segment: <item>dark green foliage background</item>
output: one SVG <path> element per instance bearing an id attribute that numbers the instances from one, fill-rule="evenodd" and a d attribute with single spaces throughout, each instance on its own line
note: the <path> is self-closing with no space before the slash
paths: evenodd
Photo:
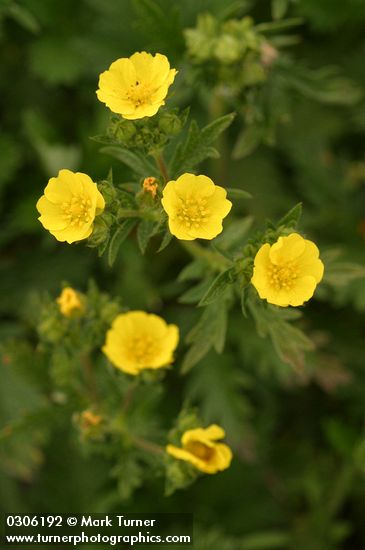
<path id="1" fill-rule="evenodd" d="M 107 458 L 95 458 L 81 450 L 71 419 L 57 409 L 23 432 L 3 455 L 0 467 L 0 509 L 4 512 L 100 512 L 123 509 L 132 512 L 182 511 L 195 513 L 197 549 L 222 550 L 292 548 L 307 550 L 365 549 L 365 449 L 364 426 L 365 378 L 364 351 L 365 279 L 346 280 L 332 294 L 323 290 L 305 309 L 305 329 L 318 344 L 319 352 L 308 360 L 306 373 L 297 373 L 278 358 L 270 343 L 256 334 L 252 321 L 245 319 L 237 308 L 230 313 L 226 350 L 221 356 L 213 351 L 185 377 L 173 372 L 168 375 L 164 404 L 160 414 L 163 427 L 168 431 L 186 396 L 199 407 L 204 421 L 223 424 L 236 454 L 232 467 L 221 475 L 201 477 L 192 487 L 164 498 L 162 480 L 153 478 L 125 503 L 119 503 Z M 155 311 L 179 325 L 184 336 L 198 316 L 194 308 L 177 301 L 188 285 L 175 279 L 190 257 L 175 241 L 158 256 L 152 245 L 142 257 L 133 238 L 124 243 L 113 269 L 90 248 L 57 243 L 39 224 L 34 206 L 49 177 L 65 167 L 88 173 L 95 181 L 106 177 L 111 164 L 116 181 L 128 181 L 130 174 L 126 168 L 101 153 L 89 136 L 103 133 L 109 118 L 108 110 L 95 98 L 98 76 L 115 59 L 142 50 L 163 52 L 180 71 L 169 104 L 183 107 L 192 103 L 192 113 L 202 125 L 216 116 L 208 107 L 201 84 L 190 77 L 182 29 L 195 26 L 197 14 L 207 11 L 219 17 L 229 4 L 215 0 L 156 1 L 157 12 L 148 1 L 110 0 L 0 0 L 1 75 L 0 80 L 1 125 L 0 142 L 0 289 L 1 341 L 16 339 L 20 355 L 23 337 L 29 337 L 27 318 L 31 293 L 47 290 L 56 298 L 63 280 L 84 292 L 91 276 L 103 291 L 119 296 L 127 307 Z M 243 160 L 231 160 L 230 153 L 243 125 L 239 116 L 221 144 L 222 158 L 207 162 L 201 170 L 226 187 L 240 187 L 252 193 L 254 199 L 236 206 L 236 216 L 253 214 L 256 228 L 267 218 L 277 219 L 300 200 L 305 208 L 300 229 L 318 243 L 321 250 L 342 248 L 346 260 L 365 265 L 365 98 L 349 104 L 323 104 L 293 91 L 287 109 L 292 118 L 280 126 L 273 146 L 262 145 Z M 303 65 L 314 68 L 335 64 L 365 92 L 365 3 L 361 0 L 283 0 L 274 2 L 274 8 L 305 19 L 297 33 L 303 38 L 291 51 Z M 42 366 L 33 363 L 26 351 L 15 369 L 5 359 L 0 371 L 0 428 L 41 407 L 44 397 L 35 379 Z M 250 13 L 258 23 L 272 19 L 268 1 L 253 1 Z M 234 2 L 231 12 L 240 16 L 244 2 Z"/>

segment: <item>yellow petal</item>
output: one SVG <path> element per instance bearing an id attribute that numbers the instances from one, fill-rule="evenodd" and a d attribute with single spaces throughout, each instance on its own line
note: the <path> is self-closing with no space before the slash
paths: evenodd
<path id="1" fill-rule="evenodd" d="M 161 103 L 157 104 L 150 105 L 144 104 L 142 104 L 136 107 L 132 114 L 127 114 L 123 113 L 123 117 L 128 120 L 135 120 L 140 119 L 146 117 L 150 117 L 156 114 L 159 109 L 159 107 L 164 103 Z"/>
<path id="2" fill-rule="evenodd" d="M 313 295 L 317 284 L 315 278 L 311 276 L 303 276 L 305 277 L 298 278 L 293 288 L 289 293 L 289 304 L 293 306 L 299 306 L 310 299 Z"/>
<path id="3" fill-rule="evenodd" d="M 185 173 L 178 178 L 175 183 L 175 191 L 179 197 L 184 198 L 187 196 L 205 197 L 209 197 L 214 194 L 215 186 L 212 180 L 206 176 L 202 175 L 197 176 L 193 174 L 189 173 Z"/>
<path id="4" fill-rule="evenodd" d="M 50 202 L 57 203 L 61 203 L 70 201 L 73 195 L 68 185 L 62 184 L 58 177 L 51 177 L 44 191 L 45 195 Z"/>
<path id="5" fill-rule="evenodd" d="M 51 203 L 44 195 L 38 201 L 36 207 L 38 211 L 41 215 L 38 219 L 47 230 L 62 230 L 68 227 L 69 222 L 64 216 L 63 212 L 58 204 Z"/>
<path id="6" fill-rule="evenodd" d="M 143 51 L 144 52 L 137 52 L 133 54 L 130 58 L 130 60 L 134 67 L 136 76 L 136 80 L 140 82 L 144 82 L 152 78 L 153 74 L 153 64 L 154 59 L 152 55 Z"/>
<path id="7" fill-rule="evenodd" d="M 299 234 L 293 233 L 286 237 L 279 237 L 278 241 L 271 246 L 270 255 L 270 260 L 275 264 L 279 264 L 287 262 L 294 260 L 300 256 L 303 252 L 305 248 L 305 241 Z"/>
<path id="8" fill-rule="evenodd" d="M 322 262 L 319 258 L 319 251 L 316 245 L 311 241 L 305 239 L 305 248 L 303 252 L 297 261 L 298 266 L 302 275 L 310 275 L 314 277 L 317 283 L 321 281 L 324 271 L 324 266 Z"/>
<path id="9" fill-rule="evenodd" d="M 76 228 L 72 226 L 68 226 L 68 227 L 62 230 L 49 230 L 52 235 L 60 242 L 66 242 L 70 244 L 87 238 L 91 235 L 93 228 L 93 224 L 87 224 Z"/>
<path id="10" fill-rule="evenodd" d="M 230 211 L 232 207 L 232 203 L 226 199 L 227 193 L 225 189 L 219 186 L 215 186 L 214 194 L 209 197 L 207 206 L 210 210 L 214 212 L 214 214 L 219 214 L 223 218 L 227 216 Z"/>

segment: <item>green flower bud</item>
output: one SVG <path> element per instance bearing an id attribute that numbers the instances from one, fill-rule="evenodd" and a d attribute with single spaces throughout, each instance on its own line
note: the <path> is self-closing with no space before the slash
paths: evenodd
<path id="1" fill-rule="evenodd" d="M 223 34 L 217 41 L 214 50 L 214 55 L 217 59 L 223 63 L 228 64 L 238 61 L 242 55 L 243 51 L 242 45 L 242 41 L 239 41 L 234 37 L 228 34 Z"/>
<path id="2" fill-rule="evenodd" d="M 182 123 L 180 119 L 177 115 L 170 113 L 166 113 L 161 116 L 159 123 L 159 127 L 162 132 L 168 135 L 176 135 L 180 132 L 182 127 Z"/>

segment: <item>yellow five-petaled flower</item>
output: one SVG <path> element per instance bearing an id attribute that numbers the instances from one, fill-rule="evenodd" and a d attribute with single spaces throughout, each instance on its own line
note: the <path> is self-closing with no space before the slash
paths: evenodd
<path id="1" fill-rule="evenodd" d="M 103 211 L 105 206 L 104 198 L 98 190 L 97 185 L 93 182 L 89 176 L 83 173 L 74 173 L 67 169 L 59 170 L 58 176 L 50 179 L 44 191 L 44 195 L 38 200 L 36 207 L 40 215 L 39 220 L 46 229 L 59 241 L 71 243 L 88 238 L 91 234 L 93 230 L 93 224 L 95 217 Z"/>
<path id="2" fill-rule="evenodd" d="M 188 173 L 184 173 L 177 180 L 168 182 L 163 191 L 162 205 L 168 216 L 168 220 L 170 232 L 179 239 L 184 240 L 193 240 L 197 238 L 206 239 L 210 240 L 217 236 L 223 230 L 222 221 L 228 214 L 233 204 L 226 198 L 227 194 L 225 189 L 214 184 L 210 178 L 204 175 L 196 175 Z"/>
<path id="3" fill-rule="evenodd" d="M 84 306 L 80 294 L 71 287 L 65 287 L 62 291 L 60 296 L 56 299 L 59 306 L 60 312 L 66 317 L 72 317 L 75 315 L 80 315 L 84 310 Z"/>
<path id="4" fill-rule="evenodd" d="M 210 474 L 227 469 L 230 465 L 232 458 L 232 453 L 230 448 L 225 444 L 216 441 L 225 438 L 225 433 L 223 429 L 217 425 L 213 424 L 207 428 L 198 428 L 186 431 L 181 438 L 182 448 L 177 447 L 173 445 L 167 445 L 166 450 L 169 454 L 175 458 L 189 462 L 201 471 Z"/>
<path id="5" fill-rule="evenodd" d="M 112 63 L 109 69 L 100 74 L 99 81 L 99 88 L 96 93 L 99 100 L 104 103 L 112 112 L 120 114 L 123 118 L 133 120 L 155 115 L 164 102 L 170 86 L 173 82 L 177 71 L 171 68 L 167 57 L 158 53 L 154 56 L 145 52 L 136 52 L 129 58 L 121 58 Z"/>
<path id="6" fill-rule="evenodd" d="M 118 315 L 112 324 L 111 329 L 107 332 L 105 345 L 102 349 L 111 362 L 119 369 L 135 376 L 145 369 L 156 369 L 170 365 L 174 359 L 173 355 L 179 340 L 179 328 L 173 324 L 169 325 L 159 316 L 141 311 L 134 311 Z"/>
<path id="7" fill-rule="evenodd" d="M 319 250 L 315 244 L 296 233 L 292 233 L 288 236 L 279 238 L 277 242 L 271 246 L 267 243 L 262 246 L 255 256 L 253 276 L 251 281 L 261 298 L 272 304 L 284 307 L 301 305 L 312 297 L 316 287 L 323 277 L 324 267 L 322 262 L 319 258 Z"/>

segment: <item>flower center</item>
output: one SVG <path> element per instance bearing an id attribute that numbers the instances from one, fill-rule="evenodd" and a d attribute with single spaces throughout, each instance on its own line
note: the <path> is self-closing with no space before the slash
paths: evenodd
<path id="1" fill-rule="evenodd" d="M 157 351 L 157 347 L 155 342 L 152 337 L 147 335 L 141 336 L 136 336 L 129 341 L 126 350 L 125 349 L 128 359 L 142 365 L 148 365 L 155 356 Z"/>
<path id="2" fill-rule="evenodd" d="M 198 229 L 207 221 L 207 217 L 210 212 L 207 208 L 207 199 L 203 198 L 192 198 L 188 197 L 184 199 L 180 199 L 180 206 L 178 210 L 177 217 L 180 222 L 184 225 L 187 230 L 193 228 Z"/>
<path id="3" fill-rule="evenodd" d="M 136 83 L 130 86 L 129 90 L 127 93 L 127 99 L 133 102 L 136 108 L 141 105 L 148 103 L 148 99 L 150 98 L 152 91 L 150 85 L 137 81 Z"/>
<path id="4" fill-rule="evenodd" d="M 189 441 L 185 446 L 186 450 L 188 451 L 198 458 L 202 460 L 207 461 L 211 459 L 214 453 L 214 449 L 208 446 L 201 442 L 195 441 Z"/>
<path id="5" fill-rule="evenodd" d="M 90 199 L 85 199 L 84 197 L 75 195 L 69 202 L 64 202 L 61 206 L 63 211 L 63 215 L 66 220 L 68 220 L 71 226 L 81 226 L 90 222 L 91 218 L 90 213 L 91 203 Z"/>
<path id="6" fill-rule="evenodd" d="M 296 265 L 290 262 L 285 264 L 280 266 L 273 264 L 272 263 L 269 269 L 269 281 L 272 287 L 277 290 L 285 289 L 286 290 L 290 290 L 293 286 L 298 276 L 298 269 Z"/>

